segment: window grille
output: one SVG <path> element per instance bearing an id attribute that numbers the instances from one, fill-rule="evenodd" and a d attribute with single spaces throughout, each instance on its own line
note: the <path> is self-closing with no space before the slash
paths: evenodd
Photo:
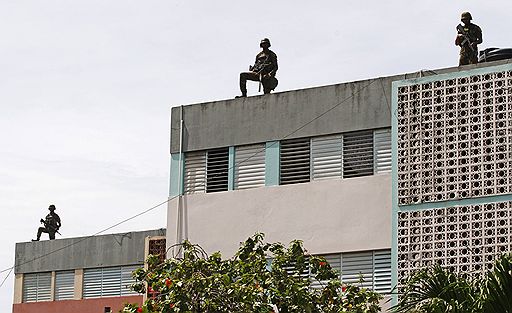
<path id="1" fill-rule="evenodd" d="M 74 281 L 75 273 L 73 269 L 68 271 L 57 271 L 55 274 L 55 300 L 59 300 L 74 299 Z"/>
<path id="2" fill-rule="evenodd" d="M 343 136 L 343 177 L 346 178 L 373 175 L 373 157 L 374 159 L 373 150 L 373 131 L 362 131 L 360 132 L 356 132 L 348 133 Z"/>
<path id="3" fill-rule="evenodd" d="M 313 179 L 316 180 L 328 178 L 342 178 L 342 135 L 336 135 L 332 136 L 312 137 L 311 144 L 312 165 L 313 173 Z"/>
<path id="4" fill-rule="evenodd" d="M 375 130 L 374 134 L 375 162 L 375 173 L 387 173 L 391 172 L 392 157 L 391 142 L 391 129 L 387 129 Z"/>
<path id="5" fill-rule="evenodd" d="M 47 301 L 51 300 L 51 282 L 52 276 L 51 272 L 46 272 L 42 273 L 31 273 L 23 275 L 23 287 L 22 294 L 23 292 L 22 301 L 25 302 L 32 302 Z"/>
<path id="6" fill-rule="evenodd" d="M 143 265 L 132 265 L 134 266 L 112 267 L 89 269 L 84 269 L 83 286 L 83 298 L 91 298 L 115 296 L 135 295 L 138 294 L 130 289 L 130 287 L 135 281 L 131 273 Z"/>
<path id="7" fill-rule="evenodd" d="M 302 139 L 296 139 L 281 141 L 280 146 L 280 184 L 282 185 L 300 183 L 310 181 L 310 138 Z"/>
<path id="8" fill-rule="evenodd" d="M 229 148 L 221 148 L 223 149 L 209 150 L 207 153 L 207 179 L 206 192 L 210 193 L 213 192 L 228 191 L 228 179 L 229 157 Z"/>
<path id="9" fill-rule="evenodd" d="M 190 152 L 185 154 L 184 177 L 184 193 L 187 194 L 202 192 L 205 192 L 206 178 L 206 155 L 204 151 L 200 151 L 198 152 Z"/>
<path id="10" fill-rule="evenodd" d="M 244 189 L 260 187 L 265 185 L 265 144 L 255 144 L 257 145 L 240 146 L 235 148 L 235 189 Z"/>

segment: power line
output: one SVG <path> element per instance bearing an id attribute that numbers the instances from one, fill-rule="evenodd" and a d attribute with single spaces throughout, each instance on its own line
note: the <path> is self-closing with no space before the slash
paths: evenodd
<path id="1" fill-rule="evenodd" d="M 0 273 L 9 272 L 0 286 L 1 287 L 7 278 L 15 267 L 24 265 L 45 257 L 73 246 L 82 242 L 90 238 L 94 237 L 131 220 L 136 218 L 153 210 L 167 203 L 178 196 L 174 196 L 162 202 L 143 211 L 121 221 L 115 224 L 93 234 L 82 238 L 79 240 L 59 248 L 26 261 L 0 271 Z"/>
<path id="2" fill-rule="evenodd" d="M 29 260 L 0 271 L 0 273 L 9 272 L 0 286 L 1 287 L 9 276 L 14 268 L 34 261 L 45 257 L 68 248 L 88 239 L 107 231 L 151 211 L 172 200 L 178 197 L 179 195 L 170 198 L 154 206 L 104 229 L 92 235 L 83 238 L 75 242 Z M 370 80 L 370 82 L 356 91 L 351 95 L 346 97 L 325 111 L 278 140 L 278 141 L 286 139 L 330 112 L 338 107 L 373 84 L 378 78 Z M 235 167 L 249 160 L 265 150 L 264 148 L 237 163 L 236 163 L 225 171 L 217 174 L 214 177 L 228 172 Z M 202 182 L 203 187 L 207 182 Z"/>

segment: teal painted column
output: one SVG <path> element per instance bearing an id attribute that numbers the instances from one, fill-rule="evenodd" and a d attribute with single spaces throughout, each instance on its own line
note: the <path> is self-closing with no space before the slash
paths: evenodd
<path id="1" fill-rule="evenodd" d="M 280 168 L 279 164 L 280 150 L 280 145 L 279 141 L 272 141 L 266 142 L 265 155 L 265 186 L 274 186 L 279 185 L 280 177 Z"/>
<path id="2" fill-rule="evenodd" d="M 234 145 L 229 147 L 228 164 L 228 190 L 234 190 L 235 172 L 235 149 Z"/>
<path id="3" fill-rule="evenodd" d="M 183 194 L 184 158 L 184 153 L 172 153 L 170 163 L 170 172 L 169 193 L 169 197 L 177 196 Z M 181 169 L 181 178 L 180 175 L 180 167 Z M 181 156 L 181 163 L 180 160 L 180 154 Z"/>

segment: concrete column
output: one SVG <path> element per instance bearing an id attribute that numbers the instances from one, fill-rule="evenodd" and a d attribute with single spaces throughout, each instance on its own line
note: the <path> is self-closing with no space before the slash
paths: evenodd
<path id="1" fill-rule="evenodd" d="M 82 269 L 75 269 L 74 280 L 74 298 L 75 300 L 79 300 L 82 299 L 83 295 L 83 274 L 84 270 Z"/>
<path id="2" fill-rule="evenodd" d="M 23 274 L 21 273 L 15 275 L 14 290 L 14 295 L 13 304 L 17 304 L 22 303 L 23 297 Z"/>
<path id="3" fill-rule="evenodd" d="M 56 276 L 56 272 L 54 271 L 52 271 L 51 276 L 51 280 L 50 297 L 50 301 L 55 301 L 55 294 Z"/>

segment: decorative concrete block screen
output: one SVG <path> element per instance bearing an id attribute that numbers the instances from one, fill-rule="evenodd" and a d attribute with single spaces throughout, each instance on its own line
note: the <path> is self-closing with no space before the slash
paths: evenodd
<path id="1" fill-rule="evenodd" d="M 511 242 L 512 206 L 512 64 L 505 64 L 400 81 L 393 83 L 393 235 L 393 284 L 400 286 L 412 272 L 431 265 L 438 264 L 454 271 L 477 275 L 482 275 L 490 268 L 498 255 L 512 250 Z"/>
<path id="2" fill-rule="evenodd" d="M 415 270 L 435 264 L 439 264 L 456 272 L 480 274 L 492 267 L 497 254 L 512 250 L 511 235 L 512 202 L 498 202 L 476 205 L 470 205 L 402 212 L 398 213 L 398 277 L 402 280 Z"/>
<path id="3" fill-rule="evenodd" d="M 403 205 L 505 194 L 511 192 L 512 156 L 512 71 L 506 70 L 497 72 L 438 80 L 398 87 L 396 115 L 397 120 L 398 196 L 399 205 Z"/>

